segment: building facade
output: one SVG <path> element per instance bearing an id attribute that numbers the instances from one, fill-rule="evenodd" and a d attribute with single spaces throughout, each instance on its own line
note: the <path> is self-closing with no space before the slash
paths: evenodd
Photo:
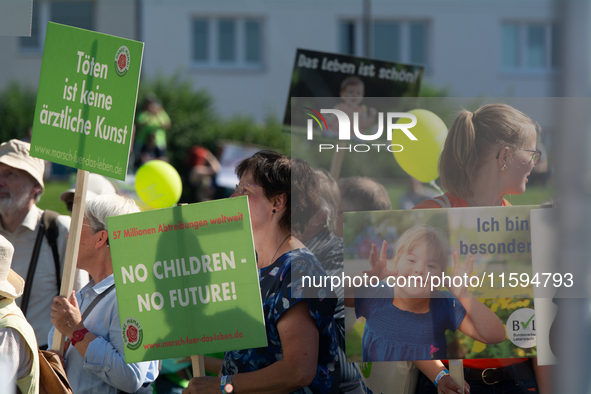
<path id="1" fill-rule="evenodd" d="M 15 78 L 36 87 L 40 68 L 45 26 L 51 20 L 146 42 L 142 77 L 178 73 L 191 80 L 196 89 L 206 89 L 213 97 L 216 110 L 222 117 L 243 114 L 262 120 L 269 114 L 282 119 L 288 93 L 296 48 L 362 56 L 368 49 L 374 58 L 425 65 L 425 82 L 439 88 L 445 87 L 451 96 L 544 97 L 555 95 L 558 60 L 557 46 L 559 29 L 552 0 L 371 0 L 370 5 L 370 45 L 365 49 L 363 0 L 123 0 L 80 0 L 76 1 L 34 1 L 32 38 L 0 37 L 0 89 Z"/>

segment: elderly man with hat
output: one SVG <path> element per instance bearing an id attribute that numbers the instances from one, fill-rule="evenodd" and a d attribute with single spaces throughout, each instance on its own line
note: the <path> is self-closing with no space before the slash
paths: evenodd
<path id="1" fill-rule="evenodd" d="M 117 302 L 107 224 L 107 217 L 139 212 L 139 208 L 132 199 L 116 195 L 102 195 L 87 200 L 80 239 L 77 266 L 91 274 L 92 280 L 83 288 L 68 298 L 55 296 L 50 319 L 55 328 L 70 339 L 70 344 L 65 352 L 64 359 L 67 375 L 74 393 L 90 393 L 115 394 L 119 392 L 147 394 L 152 393 L 151 383 L 158 377 L 158 361 L 140 362 L 127 364 L 124 357 L 124 345 Z M 49 341 L 53 341 L 54 329 L 51 329 Z"/>
<path id="2" fill-rule="evenodd" d="M 55 264 L 54 251 L 48 243 L 47 237 L 40 235 L 43 212 L 36 205 L 44 190 L 43 176 L 45 165 L 43 160 L 29 156 L 30 147 L 29 143 L 14 139 L 0 144 L 0 234 L 10 241 L 14 246 L 15 251 L 12 263 L 12 269 L 23 278 L 33 278 L 25 286 L 25 295 L 30 290 L 27 304 L 22 306 L 22 298 L 16 302 L 24 311 L 35 332 L 38 344 L 42 349 L 47 347 L 47 336 L 51 326 L 50 315 L 53 296 L 59 294 L 58 282 L 61 277 L 70 222 L 70 218 L 66 216 L 57 216 L 57 228 L 56 251 L 59 256 L 59 273 Z M 79 288 L 88 281 L 88 275 L 77 270 L 75 281 L 75 288 Z M 40 243 L 38 254 L 34 254 L 36 242 Z M 30 266 L 35 266 L 34 270 L 28 275 Z M 36 261 L 36 265 L 31 263 Z"/>
<path id="3" fill-rule="evenodd" d="M 16 304 L 14 300 L 22 295 L 24 287 L 24 280 L 10 268 L 14 250 L 13 245 L 5 238 L 0 235 L 0 355 L 9 360 L 7 373 L 10 380 L 15 381 L 21 393 L 26 394 L 35 394 L 39 392 L 39 366 L 37 344 L 34 331 Z"/>

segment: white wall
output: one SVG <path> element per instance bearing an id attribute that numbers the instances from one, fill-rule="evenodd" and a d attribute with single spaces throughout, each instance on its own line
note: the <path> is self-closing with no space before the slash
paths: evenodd
<path id="1" fill-rule="evenodd" d="M 281 117 L 286 103 L 296 47 L 335 52 L 336 46 L 336 23 L 333 8 L 328 6 L 337 2 L 331 1 L 323 5 L 310 1 L 270 1 L 252 0 L 247 2 L 239 1 L 168 1 L 146 0 L 143 7 L 144 25 L 142 36 L 146 43 L 144 63 L 144 75 L 153 75 L 158 72 L 169 73 L 179 71 L 192 79 L 195 87 L 207 89 L 215 98 L 216 109 L 220 115 L 249 114 L 261 119 L 269 112 Z M 190 37 L 191 18 L 200 16 L 263 17 L 263 46 L 264 66 L 262 70 L 198 70 L 191 67 Z"/>
<path id="2" fill-rule="evenodd" d="M 546 22 L 552 21 L 552 3 L 548 1 L 524 1 L 450 1 L 448 6 L 437 7 L 433 15 L 432 47 L 433 73 L 426 79 L 438 86 L 450 85 L 454 93 L 461 96 L 517 96 L 538 97 L 553 96 L 553 75 L 547 73 L 535 75 L 528 73 L 515 73 L 509 74 L 501 72 L 501 22 L 508 21 Z"/>
<path id="3" fill-rule="evenodd" d="M 282 118 L 287 96 L 296 47 L 332 52 L 338 52 L 338 22 L 343 19 L 361 18 L 362 1 L 342 0 L 311 1 L 307 0 L 252 0 L 246 1 L 226 0 L 211 1 L 169 0 L 144 0 L 142 7 L 143 24 L 142 37 L 146 44 L 143 75 L 153 75 L 158 72 L 169 73 L 177 71 L 191 78 L 195 87 L 207 89 L 214 97 L 217 111 L 222 115 L 248 114 L 260 120 L 270 112 Z M 372 5 L 372 18 L 390 20 L 418 19 L 430 21 L 429 42 L 429 67 L 425 80 L 439 87 L 449 86 L 454 96 L 553 96 L 554 75 L 549 73 L 534 75 L 523 73 L 514 74 L 501 73 L 500 65 L 501 22 L 506 21 L 540 21 L 547 22 L 552 20 L 552 2 L 548 0 L 525 0 L 517 2 L 508 0 L 459 1 L 455 0 L 373 0 Z M 191 18 L 196 17 L 217 17 L 262 17 L 264 21 L 264 68 L 258 71 L 234 70 L 202 70 L 191 67 Z"/>
<path id="4" fill-rule="evenodd" d="M 339 48 L 339 20 L 355 18 L 361 20 L 363 0 L 95 0 L 94 24 L 97 31 L 129 38 L 136 38 L 136 5 L 140 4 L 141 30 L 140 39 L 146 43 L 142 78 L 153 76 L 158 72 L 169 73 L 179 72 L 193 81 L 194 87 L 206 89 L 213 95 L 217 112 L 223 116 L 246 114 L 260 120 L 270 113 L 282 118 L 287 98 L 296 47 L 337 53 Z M 548 0 L 372 0 L 372 15 L 375 20 L 429 20 L 428 68 L 424 80 L 438 87 L 449 86 L 453 96 L 554 96 L 555 74 L 503 73 L 500 67 L 501 22 L 506 21 L 553 21 L 553 2 Z M 193 17 L 256 17 L 263 20 L 263 45 L 264 67 L 259 70 L 240 70 L 198 69 L 191 66 L 191 21 Z M 17 37 L 0 37 L 0 90 L 15 78 L 37 88 L 42 53 L 24 53 L 20 51 Z"/>

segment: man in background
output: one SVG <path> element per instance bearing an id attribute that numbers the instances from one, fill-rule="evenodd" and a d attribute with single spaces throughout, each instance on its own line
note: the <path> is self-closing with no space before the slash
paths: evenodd
<path id="1" fill-rule="evenodd" d="M 335 235 L 343 238 L 343 222 L 342 213 L 350 211 L 362 211 L 385 210 L 391 210 L 391 202 L 387 192 L 384 186 L 367 177 L 355 176 L 356 177 L 343 178 L 339 183 L 341 197 L 338 212 Z"/>

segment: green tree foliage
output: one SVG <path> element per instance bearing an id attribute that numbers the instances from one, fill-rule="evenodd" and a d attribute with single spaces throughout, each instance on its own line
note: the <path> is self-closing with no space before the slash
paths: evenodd
<path id="1" fill-rule="evenodd" d="M 290 139 L 289 134 L 281 132 L 281 124 L 270 115 L 263 124 L 256 123 L 253 119 L 242 116 L 235 117 L 228 119 L 223 119 L 216 114 L 213 108 L 213 99 L 206 91 L 193 89 L 191 82 L 177 74 L 170 76 L 158 76 L 152 79 L 145 79 L 141 82 L 136 115 L 141 112 L 144 101 L 148 94 L 152 94 L 156 96 L 171 119 L 171 126 L 167 133 L 167 150 L 170 161 L 180 174 L 185 184 L 186 176 L 189 170 L 187 163 L 187 156 L 191 147 L 195 145 L 203 146 L 218 156 L 223 141 L 227 141 L 264 146 L 277 150 L 285 154 L 289 154 L 290 148 Z M 185 186 L 182 201 L 186 201 L 187 197 L 185 191 L 189 188 Z"/>
<path id="2" fill-rule="evenodd" d="M 171 119 L 171 126 L 167 133 L 167 148 L 172 164 L 176 167 L 182 167 L 189 148 L 194 145 L 201 145 L 216 153 L 220 146 L 220 142 L 226 140 L 267 146 L 285 153 L 289 153 L 289 136 L 280 133 L 280 122 L 269 116 L 262 125 L 247 117 L 235 117 L 225 120 L 216 115 L 213 108 L 213 100 L 207 91 L 201 90 L 194 90 L 190 81 L 183 79 L 178 73 L 171 76 L 158 76 L 150 80 L 143 80 L 140 86 L 137 114 L 141 113 L 141 106 L 148 94 L 154 94 L 160 101 Z"/>
<path id="3" fill-rule="evenodd" d="M 29 128 L 32 127 L 36 100 L 36 93 L 30 88 L 21 85 L 17 82 L 13 82 L 0 93 L 0 141 L 7 141 L 15 138 L 19 139 L 25 137 Z"/>
<path id="4" fill-rule="evenodd" d="M 154 94 L 160 101 L 171 119 L 171 126 L 167 133 L 167 151 L 170 161 L 184 180 L 189 169 L 186 162 L 188 152 L 193 145 L 202 145 L 218 156 L 223 141 L 229 141 L 262 146 L 274 149 L 286 154 L 290 153 L 290 134 L 281 131 L 281 125 L 278 120 L 269 115 L 262 125 L 245 116 L 223 119 L 215 113 L 212 96 L 204 90 L 195 90 L 189 80 L 176 74 L 171 76 L 160 76 L 150 79 L 141 80 L 136 115 L 142 111 L 142 106 L 148 94 Z M 36 99 L 36 90 L 14 81 L 6 88 L 0 92 L 0 142 L 15 138 L 23 138 L 33 123 Z M 185 194 L 182 200 L 186 200 Z"/>
<path id="5" fill-rule="evenodd" d="M 443 87 L 438 87 L 422 81 L 419 92 L 419 97 L 446 97 L 450 96 L 451 89 L 449 86 Z"/>
<path id="6" fill-rule="evenodd" d="M 142 112 L 142 107 L 148 94 L 153 94 L 160 100 L 164 109 L 171 119 L 171 126 L 167 133 L 167 150 L 171 163 L 179 171 L 184 163 L 188 149 L 192 146 L 198 144 L 203 145 L 203 134 L 209 134 L 211 129 L 215 129 L 219 121 L 213 114 L 213 100 L 206 91 L 193 91 L 190 83 L 182 80 L 178 74 L 170 77 L 159 76 L 151 80 L 143 80 L 140 85 L 136 116 Z"/>

